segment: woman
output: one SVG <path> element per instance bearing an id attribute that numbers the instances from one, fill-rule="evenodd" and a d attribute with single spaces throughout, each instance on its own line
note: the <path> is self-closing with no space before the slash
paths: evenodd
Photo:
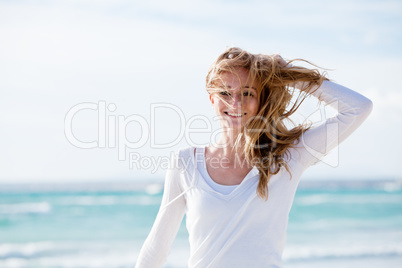
<path id="1" fill-rule="evenodd" d="M 136 268 L 161 267 L 166 259 L 183 217 L 186 212 L 186 225 L 189 233 L 190 251 L 189 267 L 203 268 L 208 267 L 282 267 L 282 253 L 285 245 L 288 216 L 299 181 L 303 172 L 349 136 L 367 118 L 372 108 L 372 102 L 360 94 L 330 81 L 316 70 L 296 66 L 276 55 L 272 56 L 252 54 L 238 48 L 230 48 L 223 53 L 210 68 L 207 77 L 207 87 L 212 105 L 221 122 L 222 134 L 218 143 L 202 148 L 188 148 L 180 151 L 167 172 L 162 203 L 153 227 L 140 253 Z M 311 95 L 338 110 L 338 114 L 317 127 L 302 125 L 291 128 L 285 127 L 285 122 L 296 110 L 305 97 Z"/>

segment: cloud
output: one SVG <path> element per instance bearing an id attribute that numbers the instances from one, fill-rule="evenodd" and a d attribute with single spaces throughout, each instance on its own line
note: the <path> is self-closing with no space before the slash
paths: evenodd
<path id="1" fill-rule="evenodd" d="M 372 99 L 376 101 L 375 102 L 376 107 L 381 108 L 385 108 L 391 110 L 391 109 L 402 110 L 402 105 L 401 101 L 402 99 L 402 88 L 399 90 L 391 90 L 393 91 L 387 90 L 388 91 L 382 90 L 382 91 L 378 89 L 369 89 L 366 93 L 367 96 Z"/>

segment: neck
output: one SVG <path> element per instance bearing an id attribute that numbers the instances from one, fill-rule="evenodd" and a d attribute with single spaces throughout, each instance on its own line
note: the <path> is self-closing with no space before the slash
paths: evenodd
<path id="1" fill-rule="evenodd" d="M 235 158 L 239 159 L 244 159 L 243 150 L 244 140 L 243 136 L 236 144 L 238 137 L 239 132 L 229 131 L 224 131 L 221 136 L 219 140 L 216 144 L 209 147 L 211 152 L 217 153 L 220 157 L 234 160 Z"/>

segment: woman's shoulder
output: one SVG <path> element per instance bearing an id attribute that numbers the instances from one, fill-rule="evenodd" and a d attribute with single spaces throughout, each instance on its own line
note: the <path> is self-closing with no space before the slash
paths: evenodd
<path id="1" fill-rule="evenodd" d="M 189 168 L 194 166 L 194 163 L 195 147 L 182 147 L 184 148 L 177 149 L 174 153 L 174 158 L 173 162 L 174 162 L 176 167 L 183 170 L 188 170 Z"/>
<path id="2" fill-rule="evenodd" d="M 194 156 L 194 153 L 196 148 L 194 147 L 185 147 L 178 149 L 176 152 L 176 154 L 180 157 L 182 157 L 186 158 Z"/>
<path id="3" fill-rule="evenodd" d="M 174 174 L 180 174 L 180 176 L 175 176 L 176 178 L 180 178 L 180 182 L 184 190 L 185 189 L 195 184 L 195 176 L 194 176 L 196 168 L 195 159 L 195 147 L 186 147 L 175 150 L 172 157 L 169 169 Z"/>

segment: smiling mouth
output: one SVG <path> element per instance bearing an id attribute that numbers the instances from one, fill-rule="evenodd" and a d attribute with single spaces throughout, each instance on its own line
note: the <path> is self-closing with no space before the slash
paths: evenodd
<path id="1" fill-rule="evenodd" d="M 246 115 L 246 113 L 243 114 L 239 113 L 234 113 L 224 112 L 225 114 L 230 116 L 231 117 L 239 118 L 243 116 L 244 115 Z"/>

